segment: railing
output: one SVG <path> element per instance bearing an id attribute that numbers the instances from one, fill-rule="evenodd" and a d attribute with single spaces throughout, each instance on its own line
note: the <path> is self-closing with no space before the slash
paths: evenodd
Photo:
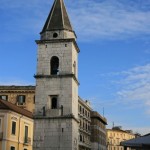
<path id="1" fill-rule="evenodd" d="M 31 138 L 29 137 L 25 137 L 24 140 L 24 144 L 28 144 L 27 145 L 31 144 Z"/>
<path id="2" fill-rule="evenodd" d="M 26 103 L 21 103 L 17 102 L 17 106 L 24 107 L 26 107 Z"/>
<path id="3" fill-rule="evenodd" d="M 46 116 L 53 117 L 61 116 L 61 109 L 47 109 L 46 112 Z"/>

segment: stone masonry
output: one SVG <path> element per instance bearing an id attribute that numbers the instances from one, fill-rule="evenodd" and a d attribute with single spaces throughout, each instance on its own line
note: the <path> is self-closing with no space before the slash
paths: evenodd
<path id="1" fill-rule="evenodd" d="M 41 39 L 36 41 L 38 48 L 38 53 L 37 72 L 35 76 L 36 80 L 36 85 L 35 100 L 36 98 L 35 106 L 34 121 L 35 119 L 34 134 L 34 150 L 78 150 L 78 132 L 79 128 L 78 111 L 78 85 L 79 85 L 77 77 L 78 67 L 77 69 L 78 61 L 78 54 L 79 50 L 76 43 L 75 34 L 71 26 L 64 4 L 63 0 L 55 0 L 52 9 L 50 13 L 43 29 L 41 33 Z"/>

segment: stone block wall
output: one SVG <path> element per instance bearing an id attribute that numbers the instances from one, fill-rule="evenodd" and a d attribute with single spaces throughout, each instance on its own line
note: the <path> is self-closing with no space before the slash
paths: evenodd
<path id="1" fill-rule="evenodd" d="M 78 138 L 78 131 L 77 133 L 78 127 L 78 123 L 72 119 L 65 118 L 61 119 L 62 118 L 57 119 L 51 118 L 44 118 L 42 119 L 35 119 L 35 127 L 36 131 L 34 134 L 34 146 L 33 150 L 78 150 L 78 141 L 77 136 Z"/>

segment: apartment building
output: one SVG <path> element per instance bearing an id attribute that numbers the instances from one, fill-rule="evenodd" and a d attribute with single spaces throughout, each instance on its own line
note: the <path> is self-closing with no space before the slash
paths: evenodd
<path id="1" fill-rule="evenodd" d="M 107 136 L 106 131 L 107 119 L 99 114 L 99 113 L 95 111 L 91 111 L 91 138 L 92 150 L 105 150 L 107 149 L 107 145 L 106 140 Z"/>
<path id="2" fill-rule="evenodd" d="M 33 117 L 32 113 L 13 104 L 5 100 L 0 100 L 0 149 L 3 150 L 32 150 L 33 142 Z"/>
<path id="3" fill-rule="evenodd" d="M 82 100 L 79 96 L 78 105 L 78 113 L 79 123 L 80 121 L 79 126 L 79 149 L 82 150 L 90 150 L 92 148 L 90 139 L 91 135 L 91 129 L 90 131 L 91 121 L 91 113 L 92 109 L 90 105 L 90 102 L 86 100 L 87 101 Z"/>
<path id="4" fill-rule="evenodd" d="M 135 136 L 132 132 L 131 130 L 122 130 L 122 127 L 114 127 L 111 129 L 107 129 L 107 142 L 108 150 L 124 150 L 123 146 L 120 145 L 121 142 L 135 138 Z M 130 150 L 129 147 L 128 150 Z"/>
<path id="5" fill-rule="evenodd" d="M 0 99 L 2 99 L 12 103 L 20 107 L 32 112 L 34 111 L 35 103 L 35 86 L 17 86 L 11 85 L 13 86 L 0 86 Z"/>

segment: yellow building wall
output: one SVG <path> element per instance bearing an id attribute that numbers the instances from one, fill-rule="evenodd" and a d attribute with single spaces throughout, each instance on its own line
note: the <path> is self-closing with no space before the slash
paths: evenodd
<path id="1" fill-rule="evenodd" d="M 119 150 L 123 150 L 123 148 L 124 147 L 120 146 L 120 142 L 128 140 L 135 138 L 135 135 L 131 133 L 126 132 L 122 130 L 114 130 L 108 129 L 107 132 L 107 140 L 108 150 L 115 150 L 113 149 Z"/>
<path id="2" fill-rule="evenodd" d="M 4 134 L 4 128 L 5 124 L 4 123 L 4 119 L 6 115 L 5 113 L 0 113 L 0 150 L 2 150 L 2 141 Z"/>
<path id="3" fill-rule="evenodd" d="M 26 148 L 28 150 L 32 150 L 33 138 L 33 120 L 29 118 L 16 113 L 11 111 L 7 112 L 5 112 L 5 116 L 2 122 L 3 122 L 3 127 L 5 123 L 5 129 L 4 126 L 2 130 L 3 134 L 3 139 L 7 139 L 5 140 L 0 141 L 0 146 L 1 150 L 10 150 L 11 145 L 12 146 L 15 147 L 16 150 L 19 148 L 20 150 L 24 150 Z M 26 143 L 24 141 L 25 135 L 25 126 L 28 126 L 28 136 L 30 139 L 29 143 L 24 144 Z M 12 134 L 12 123 L 13 121 L 16 122 L 16 126 L 15 135 Z M 2 113 L 3 112 L 0 112 L 0 116 Z"/>

